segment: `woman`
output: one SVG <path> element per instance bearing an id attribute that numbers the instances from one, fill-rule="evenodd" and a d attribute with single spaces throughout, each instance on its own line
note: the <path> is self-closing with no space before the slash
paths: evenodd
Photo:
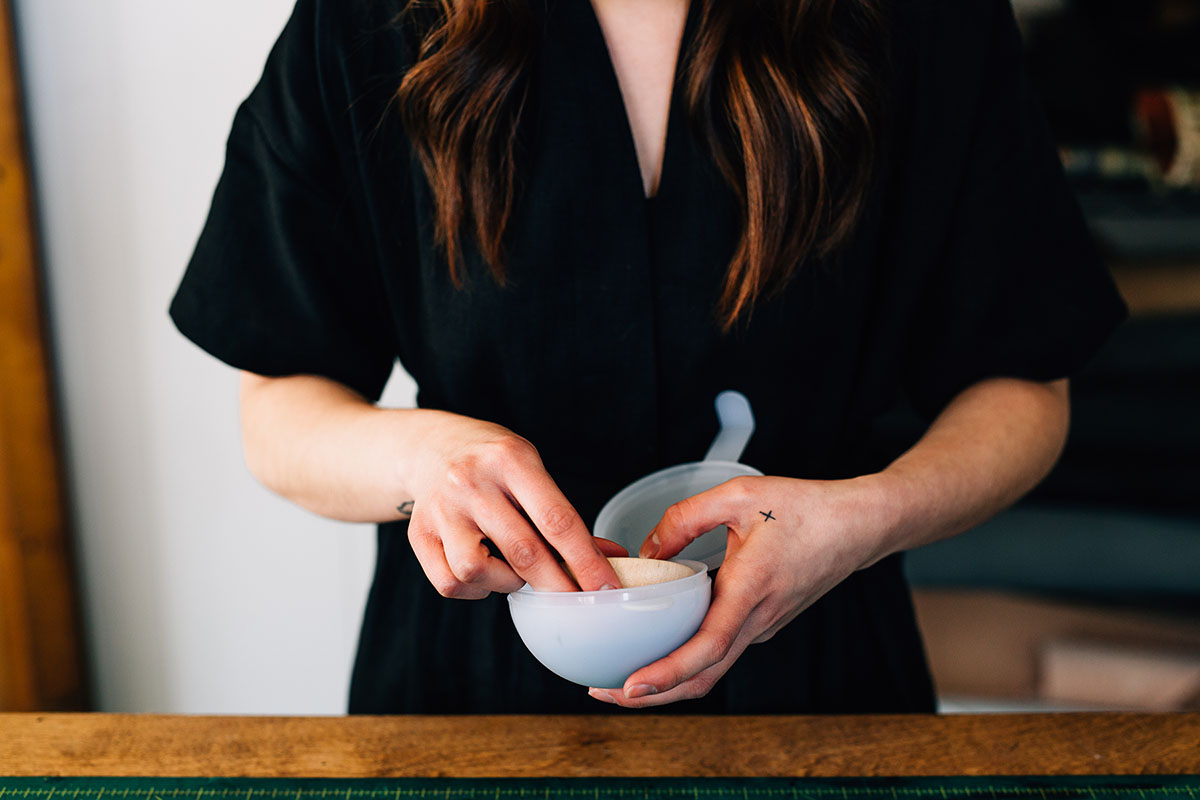
<path id="1" fill-rule="evenodd" d="M 402 7 L 402 0 L 300 0 L 256 89 L 238 112 L 209 220 L 171 310 L 178 327 L 201 346 L 241 370 L 246 459 L 270 488 L 327 517 L 380 523 L 378 557 L 351 688 L 352 712 L 579 712 L 623 706 L 748 713 L 933 710 L 933 695 L 899 561 L 903 550 L 963 531 L 1017 499 L 1047 472 L 1063 446 L 1068 416 L 1067 378 L 1082 366 L 1125 312 L 1093 250 L 1020 67 L 1020 40 L 1005 0 L 800 0 L 742 4 L 713 0 L 459 0 Z M 696 637 L 616 690 L 584 692 L 541 669 L 515 637 L 502 596 L 527 581 L 537 589 L 572 589 L 559 557 L 587 590 L 617 583 L 603 556 L 618 551 L 587 532 L 602 502 L 637 476 L 701 456 L 714 431 L 711 399 L 726 387 L 748 395 L 760 426 L 743 459 L 769 476 L 734 480 L 672 508 L 642 546 L 643 555 L 670 557 L 696 535 L 723 522 L 732 532 L 710 611 Z M 876 429 L 883 414 L 908 403 L 932 422 L 911 448 L 887 448 Z M 374 404 L 397 356 L 419 384 L 419 409 L 378 409 Z"/>

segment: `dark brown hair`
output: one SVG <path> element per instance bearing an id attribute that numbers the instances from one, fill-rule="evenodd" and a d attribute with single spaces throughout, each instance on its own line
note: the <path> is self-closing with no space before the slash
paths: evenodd
<path id="1" fill-rule="evenodd" d="M 725 329 L 751 310 L 756 299 L 782 287 L 795 271 L 813 256 L 826 257 L 847 241 L 864 206 L 884 103 L 886 37 L 878 0 L 690 0 L 699 4 L 697 30 L 687 51 L 680 55 L 689 120 L 743 207 L 742 236 L 730 263 L 717 311 Z M 422 162 L 436 201 L 435 239 L 446 255 L 455 284 L 461 284 L 461 234 L 472 232 L 495 279 L 504 282 L 504 239 L 519 181 L 517 126 L 526 100 L 528 69 L 538 41 L 530 0 L 411 0 L 405 12 L 424 31 L 417 61 L 404 78 L 396 94 L 406 128 Z"/>

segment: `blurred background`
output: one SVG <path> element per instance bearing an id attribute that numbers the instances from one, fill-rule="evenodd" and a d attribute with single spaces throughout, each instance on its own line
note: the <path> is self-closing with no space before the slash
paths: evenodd
<path id="1" fill-rule="evenodd" d="M 1081 205 L 1133 315 L 1073 385 L 1073 423 L 1066 453 L 1052 475 L 1024 503 L 968 535 L 914 552 L 907 564 L 935 676 L 946 708 L 1135 708 L 1157 710 L 1200 707 L 1200 376 L 1200 2 L 1186 0 L 1030 0 L 1015 4 L 1026 42 L 1027 62 Z"/>
<path id="2" fill-rule="evenodd" d="M 257 80 L 267 53 L 291 11 L 292 0 L 105 0 L 18 0 L 12 3 L 38 223 L 49 349 L 58 402 L 67 507 L 79 590 L 88 700 L 97 711 L 343 713 L 350 666 L 373 559 L 374 529 L 328 522 L 293 507 L 257 486 L 241 462 L 235 373 L 199 351 L 173 329 L 165 310 L 199 233 L 224 159 L 224 144 L 236 108 Z M 65 674 L 59 686 L 34 685 L 32 693 L 43 708 L 71 702 Z M 413 390 L 401 377 L 390 389 L 390 403 L 411 405 Z M 43 683 L 63 668 L 61 660 L 39 654 L 38 677 Z"/>
<path id="3" fill-rule="evenodd" d="M 291 10 L 292 0 L 107 0 L 7 0 L 0 97 L 0 462 L 0 710 L 88 708 L 109 711 L 343 714 L 353 652 L 373 559 L 373 529 L 320 520 L 267 493 L 244 470 L 239 443 L 235 373 L 191 346 L 171 327 L 165 310 L 205 217 L 234 110 L 256 81 L 267 52 Z M 966 536 L 913 553 L 907 563 L 944 710 L 1200 707 L 1200 134 L 1200 2 L 1175 0 L 1019 0 L 1029 60 L 1072 182 L 1134 316 L 1075 385 L 1075 420 L 1067 454 L 1050 479 L 1023 504 Z M 415 387 L 398 370 L 383 403 L 411 406 Z M 911 436 L 912 420 L 899 413 L 891 423 L 897 436 Z"/>

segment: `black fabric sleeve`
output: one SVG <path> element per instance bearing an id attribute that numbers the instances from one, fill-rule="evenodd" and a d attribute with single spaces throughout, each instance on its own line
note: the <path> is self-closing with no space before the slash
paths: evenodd
<path id="1" fill-rule="evenodd" d="M 371 260 L 351 182 L 354 145 L 346 127 L 348 82 L 338 40 L 344 23 L 336 9 L 343 0 L 300 0 L 269 57 L 261 80 L 237 112 L 228 141 L 226 161 L 203 231 L 169 310 L 178 330 L 202 348 L 234 367 L 264 375 L 317 374 L 336 380 L 376 401 L 392 369 L 395 352 L 394 334 L 377 267 Z"/>
<path id="2" fill-rule="evenodd" d="M 1084 366 L 1127 312 L 1093 243 L 1081 213 L 1064 176 L 1050 131 L 1026 76 L 1018 30 L 1008 0 L 986 0 L 992 13 L 978 97 L 961 99 L 971 111 L 970 144 L 943 253 L 922 300 L 906 365 L 906 387 L 915 408 L 932 418 L 959 392 L 984 377 L 1008 376 L 1044 381 L 1070 376 Z"/>

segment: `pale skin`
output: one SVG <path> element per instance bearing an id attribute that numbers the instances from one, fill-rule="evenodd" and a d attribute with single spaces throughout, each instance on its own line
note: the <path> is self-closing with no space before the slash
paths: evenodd
<path id="1" fill-rule="evenodd" d="M 716 579 L 711 607 L 697 634 L 673 653 L 633 674 L 621 690 L 589 690 L 595 699 L 636 708 L 704 696 L 750 644 L 765 641 L 848 575 L 895 553 L 960 533 L 1007 507 L 1045 476 L 1061 452 L 1070 418 L 1067 380 L 1044 383 L 999 377 L 977 382 L 952 399 L 917 444 L 881 472 L 848 480 L 820 481 L 771 476 L 738 478 L 671 507 L 642 546 L 641 555 L 668 559 L 699 534 L 725 523 L 730 533 L 725 561 Z M 625 554 L 618 545 L 594 538 L 544 468 L 533 444 L 499 425 L 432 409 L 380 409 L 345 386 L 318 376 L 264 377 L 242 372 L 241 407 L 246 460 L 252 472 L 269 488 L 318 514 L 345 521 L 382 522 L 411 517 L 409 539 L 428 580 L 446 597 L 475 599 L 530 583 L 535 589 L 566 591 L 577 587 L 558 562 L 565 561 L 585 591 L 620 585 L 604 556 Z M 675 64 L 687 9 L 685 0 L 593 0 L 620 84 L 647 197 L 657 193 Z"/>
<path id="2" fill-rule="evenodd" d="M 646 196 L 655 196 L 661 173 L 675 69 L 688 9 L 687 0 L 591 0 L 604 35 L 625 105 L 628 122 L 634 142 Z"/>

